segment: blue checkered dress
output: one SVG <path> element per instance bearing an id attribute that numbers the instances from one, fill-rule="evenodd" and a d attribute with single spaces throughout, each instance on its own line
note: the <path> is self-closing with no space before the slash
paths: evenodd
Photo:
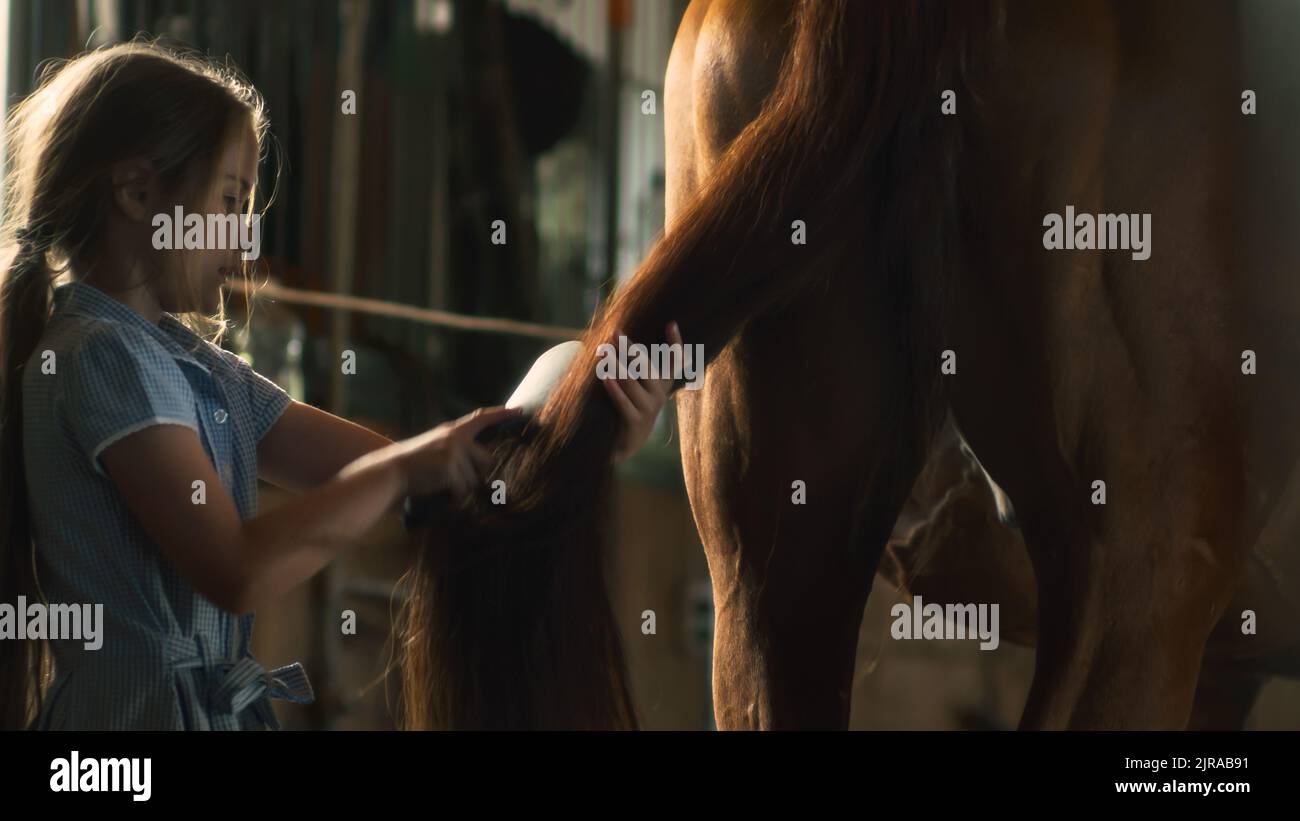
<path id="1" fill-rule="evenodd" d="M 311 702 L 311 688 L 299 663 L 268 672 L 253 659 L 249 651 L 254 619 L 223 612 L 176 572 L 128 510 L 98 460 L 103 450 L 124 436 L 152 425 L 175 424 L 195 429 L 222 482 L 245 520 L 256 514 L 256 445 L 292 400 L 238 357 L 204 340 L 165 312 L 157 325 L 85 282 L 56 287 L 53 315 L 23 374 L 24 453 L 41 588 L 48 603 L 103 603 L 102 647 L 87 651 L 80 640 L 52 640 L 56 674 L 37 725 L 44 729 L 279 729 L 269 698 Z"/>

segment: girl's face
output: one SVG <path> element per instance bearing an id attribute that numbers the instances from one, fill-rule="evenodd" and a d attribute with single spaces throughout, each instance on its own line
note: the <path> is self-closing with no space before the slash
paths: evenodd
<path id="1" fill-rule="evenodd" d="M 229 277 L 240 274 L 242 263 L 240 241 L 252 240 L 254 227 L 248 215 L 250 202 L 256 182 L 259 148 L 250 122 L 236 139 L 230 141 L 217 160 L 213 185 L 201 186 L 193 206 L 186 206 L 186 215 L 195 206 L 204 222 L 204 248 L 164 253 L 164 275 L 155 279 L 155 294 L 161 309 L 175 313 L 194 311 L 215 314 L 221 307 L 221 288 Z M 238 229 L 233 239 L 227 227 L 231 214 L 237 218 Z M 224 217 L 217 232 L 207 230 L 214 217 Z M 209 247 L 209 240 L 218 234 L 226 247 Z M 260 252 L 260 237 L 256 247 Z"/>

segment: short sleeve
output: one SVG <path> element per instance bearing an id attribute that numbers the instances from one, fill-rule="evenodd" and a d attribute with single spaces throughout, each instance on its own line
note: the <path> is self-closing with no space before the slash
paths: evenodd
<path id="1" fill-rule="evenodd" d="M 105 475 L 99 460 L 103 451 L 117 441 L 139 430 L 162 424 L 181 425 L 199 431 L 192 389 L 174 359 L 153 340 L 138 330 L 124 325 L 106 323 L 89 332 L 66 357 L 66 363 L 60 363 L 60 410 L 79 447 L 87 456 L 96 472 Z"/>
<path id="2" fill-rule="evenodd" d="M 291 396 L 276 383 L 254 370 L 249 363 L 237 355 L 222 351 L 232 361 L 247 393 L 249 405 L 252 411 L 252 422 L 254 441 L 259 442 L 293 401 Z"/>

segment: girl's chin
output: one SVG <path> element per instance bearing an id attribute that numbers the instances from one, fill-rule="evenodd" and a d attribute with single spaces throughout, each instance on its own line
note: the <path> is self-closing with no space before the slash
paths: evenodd
<path id="1" fill-rule="evenodd" d="M 201 297 L 202 304 L 195 309 L 207 314 L 214 314 L 220 309 L 223 303 L 223 296 L 222 289 L 224 286 L 224 281 L 219 281 L 212 284 L 202 292 Z"/>

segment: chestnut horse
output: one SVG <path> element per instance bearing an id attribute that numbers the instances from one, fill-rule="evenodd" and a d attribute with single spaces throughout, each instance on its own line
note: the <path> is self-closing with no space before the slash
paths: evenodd
<path id="1" fill-rule="evenodd" d="M 618 628 L 605 588 L 605 524 L 616 416 L 593 376 L 594 348 L 620 328 L 637 341 L 658 342 L 670 318 L 710 356 L 704 390 L 677 394 L 686 487 L 709 561 L 715 600 L 714 703 L 719 728 L 846 727 L 859 624 L 885 546 L 947 414 L 1015 504 L 1035 585 L 1037 662 L 1022 727 L 1186 727 L 1208 638 L 1238 592 L 1249 555 L 1300 453 L 1300 394 L 1286 378 L 1300 366 L 1294 243 L 1295 188 L 1279 170 L 1299 120 L 1276 73 L 1248 78 L 1237 8 L 1213 3 L 1189 16 L 1178 1 L 693 0 L 679 29 L 665 79 L 669 225 L 636 274 L 594 321 L 581 356 L 521 439 L 498 444 L 508 503 L 494 506 L 485 492 L 425 541 L 403 627 L 405 723 L 413 727 L 634 727 Z M 1045 216 L 1076 213 L 1151 215 L 1150 259 L 1122 250 L 1047 250 Z M 1258 91 L 1259 114 L 1243 114 L 1243 88 Z"/>

